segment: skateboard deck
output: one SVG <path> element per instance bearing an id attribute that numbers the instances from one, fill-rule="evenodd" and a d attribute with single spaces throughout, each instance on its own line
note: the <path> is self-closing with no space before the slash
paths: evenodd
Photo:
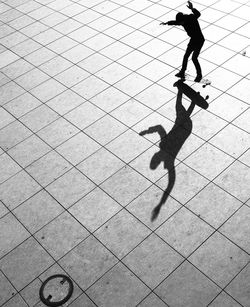
<path id="1" fill-rule="evenodd" d="M 203 87 L 204 89 L 207 85 L 211 85 L 211 81 L 209 79 L 203 78 L 199 81 L 197 82 L 198 81 L 194 81 L 196 77 L 193 76 L 189 74 L 185 74 L 185 77 L 183 78 L 179 78 L 184 81 L 188 81 L 195 82 L 203 84 L 202 88 Z"/>
<path id="2" fill-rule="evenodd" d="M 204 109 L 207 109 L 208 107 L 208 102 L 205 100 L 209 98 L 207 95 L 204 99 L 200 94 L 200 92 L 197 92 L 194 90 L 189 86 L 181 79 L 174 83 L 174 86 L 178 88 L 178 90 L 182 91 L 184 95 L 185 95 L 190 99 L 192 103 L 194 103 L 200 107 Z"/>

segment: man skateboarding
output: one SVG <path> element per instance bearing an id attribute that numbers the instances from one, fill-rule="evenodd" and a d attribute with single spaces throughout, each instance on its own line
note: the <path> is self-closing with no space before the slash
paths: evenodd
<path id="1" fill-rule="evenodd" d="M 194 8 L 192 3 L 189 0 L 187 6 L 193 13 L 188 15 L 180 12 L 176 14 L 176 20 L 165 22 L 160 23 L 160 25 L 182 25 L 190 38 L 186 51 L 183 58 L 182 67 L 179 73 L 176 74 L 176 76 L 185 79 L 185 73 L 189 56 L 193 53 L 192 60 L 196 69 L 197 75 L 194 81 L 199 82 L 202 78 L 202 73 L 200 65 L 198 61 L 198 57 L 205 40 L 200 27 L 198 20 L 201 14 L 198 10 Z"/>

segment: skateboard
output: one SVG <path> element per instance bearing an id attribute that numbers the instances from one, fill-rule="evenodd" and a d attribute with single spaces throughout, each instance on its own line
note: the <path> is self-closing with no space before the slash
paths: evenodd
<path id="1" fill-rule="evenodd" d="M 189 86 L 181 79 L 176 82 L 175 82 L 173 86 L 177 87 L 178 89 L 190 99 L 192 103 L 194 103 L 200 107 L 204 109 L 207 109 L 208 107 L 208 102 L 206 101 L 209 97 L 210 96 L 206 96 L 204 99 L 200 94 L 200 92 L 197 92 L 194 90 Z"/>
<path id="2" fill-rule="evenodd" d="M 195 80 L 195 77 L 191 75 L 187 74 L 186 73 L 184 78 L 179 78 L 184 81 L 188 81 L 195 82 L 203 84 L 202 86 L 204 89 L 207 85 L 211 85 L 211 81 L 208 79 L 203 78 L 199 81 L 198 82 L 193 80 Z"/>

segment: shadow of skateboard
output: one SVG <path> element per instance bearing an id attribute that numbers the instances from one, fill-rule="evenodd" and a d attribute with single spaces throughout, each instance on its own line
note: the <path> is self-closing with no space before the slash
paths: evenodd
<path id="1" fill-rule="evenodd" d="M 209 98 L 207 95 L 206 98 L 204 98 L 202 97 L 199 92 L 197 92 L 191 88 L 191 87 L 186 84 L 185 84 L 183 80 L 179 80 L 173 84 L 176 87 L 186 95 L 191 101 L 191 102 L 195 104 L 203 109 L 207 109 L 208 107 L 208 102 L 205 100 Z"/>

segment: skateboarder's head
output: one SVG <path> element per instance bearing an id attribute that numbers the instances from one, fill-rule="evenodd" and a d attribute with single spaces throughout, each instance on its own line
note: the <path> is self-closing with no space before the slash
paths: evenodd
<path id="1" fill-rule="evenodd" d="M 184 18 L 184 14 L 180 12 L 176 14 L 176 21 L 179 22 L 183 22 L 185 17 Z"/>

